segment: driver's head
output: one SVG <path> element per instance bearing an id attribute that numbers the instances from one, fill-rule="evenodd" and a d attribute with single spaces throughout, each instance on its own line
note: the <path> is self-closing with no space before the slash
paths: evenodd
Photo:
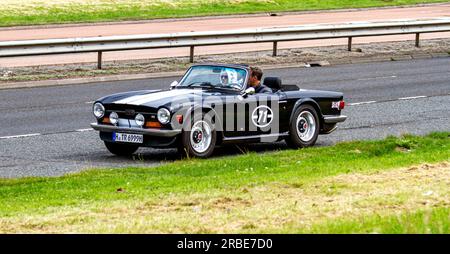
<path id="1" fill-rule="evenodd" d="M 250 68 L 250 72 L 249 85 L 252 86 L 257 86 L 260 82 L 263 75 L 263 73 L 261 69 L 257 67 L 252 67 Z"/>
<path id="2" fill-rule="evenodd" d="M 229 77 L 227 72 L 225 71 L 223 72 L 222 72 L 220 76 L 221 84 L 224 85 L 228 84 L 229 82 Z"/>

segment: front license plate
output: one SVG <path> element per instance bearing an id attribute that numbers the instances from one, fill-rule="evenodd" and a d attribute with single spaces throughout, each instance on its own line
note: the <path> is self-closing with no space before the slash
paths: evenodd
<path id="1" fill-rule="evenodd" d="M 113 132 L 112 135 L 113 141 L 115 142 L 119 142 L 136 143 L 143 143 L 143 135 L 137 134 L 119 133 L 117 133 Z"/>

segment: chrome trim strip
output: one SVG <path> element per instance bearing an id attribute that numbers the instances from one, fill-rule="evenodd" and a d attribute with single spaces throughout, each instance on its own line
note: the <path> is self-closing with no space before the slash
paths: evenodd
<path id="1" fill-rule="evenodd" d="M 117 113 L 121 113 L 125 114 L 126 112 L 126 110 L 116 110 L 108 109 L 104 111 L 107 113 L 115 112 Z M 135 114 L 132 116 L 134 116 L 139 113 L 147 115 L 157 115 L 157 113 L 153 113 L 152 111 L 152 113 L 146 112 L 135 111 Z"/>
<path id="2" fill-rule="evenodd" d="M 285 133 L 267 134 L 257 135 L 247 136 L 229 137 L 224 137 L 223 140 L 224 142 L 229 141 L 245 140 L 250 139 L 264 138 L 273 137 L 282 137 L 287 136 L 290 134 L 286 132 Z"/>
<path id="3" fill-rule="evenodd" d="M 344 122 L 347 118 L 347 116 L 343 115 L 339 115 L 341 116 L 324 116 L 324 123 L 335 123 Z"/>
<path id="4" fill-rule="evenodd" d="M 96 123 L 91 123 L 90 126 L 95 130 L 105 132 L 122 132 L 126 133 L 139 134 L 155 136 L 168 137 L 173 137 L 181 133 L 181 130 L 171 130 L 153 129 L 131 128 L 126 128 L 108 125 L 104 125 Z"/>

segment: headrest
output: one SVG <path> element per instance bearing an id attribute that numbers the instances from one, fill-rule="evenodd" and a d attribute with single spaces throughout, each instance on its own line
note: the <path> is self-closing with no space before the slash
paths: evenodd
<path id="1" fill-rule="evenodd" d="M 277 90 L 281 89 L 282 85 L 281 79 L 277 77 L 265 77 L 264 80 L 263 84 L 270 88 Z"/>

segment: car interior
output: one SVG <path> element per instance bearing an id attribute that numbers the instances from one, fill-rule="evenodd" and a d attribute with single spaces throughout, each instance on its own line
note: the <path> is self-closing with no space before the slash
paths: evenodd
<path id="1" fill-rule="evenodd" d="M 275 92 L 280 90 L 283 91 L 296 91 L 300 89 L 297 85 L 283 85 L 281 79 L 278 77 L 266 77 L 265 79 L 264 77 L 263 84 L 266 86 L 272 89 L 274 93 Z"/>

